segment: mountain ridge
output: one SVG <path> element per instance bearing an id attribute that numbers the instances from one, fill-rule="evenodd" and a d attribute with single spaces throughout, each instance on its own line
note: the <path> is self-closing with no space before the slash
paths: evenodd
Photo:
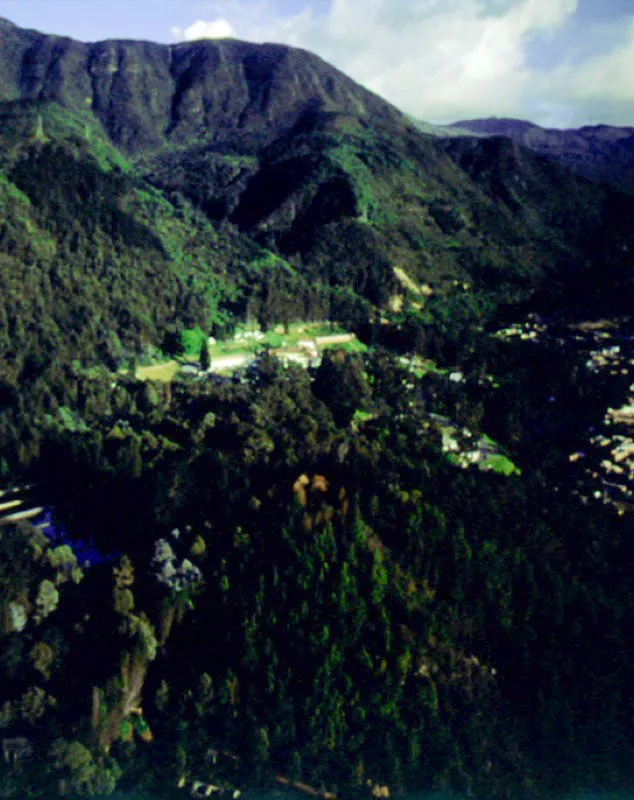
<path id="1" fill-rule="evenodd" d="M 452 295 L 455 285 L 469 286 L 473 314 L 531 297 L 549 279 L 563 298 L 570 275 L 598 282 L 608 263 L 618 280 L 629 273 L 632 249 L 622 233 L 630 205 L 523 147 L 504 148 L 485 137 L 441 139 L 419 131 L 408 117 L 313 54 L 281 45 L 255 45 L 228 39 L 168 45 L 115 41 L 85 44 L 21 29 L 11 24 L 2 26 L 0 58 L 0 165 L 10 190 L 25 195 L 25 218 L 0 245 L 15 250 L 14 239 L 24 242 L 29 225 L 44 232 L 72 260 L 74 241 L 67 241 L 65 225 L 76 223 L 83 258 L 102 267 L 103 251 L 95 252 L 91 237 L 95 217 L 103 221 L 103 236 L 120 235 L 111 229 L 107 183 L 119 197 L 118 169 L 127 181 L 116 216 L 128 233 L 146 225 L 152 209 L 162 209 L 157 229 L 176 231 L 169 218 L 202 212 L 213 225 L 232 232 L 196 251 L 197 264 L 205 263 L 209 280 L 226 282 L 213 316 L 260 314 L 264 323 L 310 314 L 343 314 L 358 322 L 368 320 L 368 303 L 378 309 L 421 300 L 396 276 L 399 269 L 411 286 L 426 284 L 440 297 Z M 137 319 L 123 334 L 129 348 L 139 350 L 159 334 L 149 316 L 166 324 L 177 323 L 172 306 Z M 210 324 L 198 297 L 188 297 L 201 278 L 187 279 L 181 297 L 187 324 Z M 157 247 L 178 276 L 186 263 L 180 232 L 176 244 L 165 239 Z M 152 309 L 150 269 L 138 288 L 144 306 Z M 134 263 L 141 238 L 136 234 L 126 241 L 125 263 Z M 82 171 L 94 172 L 95 162 L 106 177 L 95 177 L 96 195 L 86 188 Z M 55 182 L 55 158 L 66 176 L 63 185 Z M 291 275 L 294 288 L 288 301 L 283 300 Z M 49 181 L 44 187 L 39 164 L 45 165 Z M 129 202 L 127 190 L 143 203 Z M 117 312 L 117 325 L 129 317 Z"/>
<path id="2" fill-rule="evenodd" d="M 577 174 L 595 181 L 608 183 L 619 190 L 630 194 L 634 193 L 634 127 L 628 126 L 621 127 L 604 124 L 583 126 L 579 128 L 562 129 L 544 128 L 529 121 L 506 118 L 486 118 L 481 119 L 457 121 L 448 127 L 481 135 L 506 136 L 519 144 L 556 161 Z"/>
<path id="3" fill-rule="evenodd" d="M 1 40 L 4 51 L 11 50 L 11 64 L 0 58 L 0 100 L 53 100 L 68 106 L 89 108 L 104 126 L 116 145 L 130 152 L 182 141 L 191 135 L 212 134 L 212 140 L 222 142 L 226 128 L 254 128 L 258 146 L 270 143 L 284 128 L 296 123 L 303 113 L 318 106 L 360 116 L 386 117 L 405 122 L 402 113 L 308 51 L 276 44 L 256 45 L 236 40 L 207 40 L 169 45 L 123 40 L 83 43 L 66 38 L 25 31 L 12 24 Z"/>

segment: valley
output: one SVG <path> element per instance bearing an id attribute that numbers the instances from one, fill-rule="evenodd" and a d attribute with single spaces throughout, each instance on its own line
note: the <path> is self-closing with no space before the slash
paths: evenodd
<path id="1" fill-rule="evenodd" d="M 634 562 L 634 236 L 628 129 L 598 127 L 560 135 L 510 120 L 437 129 L 421 125 L 314 54 L 294 47 L 220 39 L 161 44 L 128 40 L 87 43 L 24 29 L 0 18 L 0 740 L 0 795 L 8 800 L 124 795 L 179 796 L 238 786 L 246 799 L 291 785 L 341 800 L 434 795 L 493 800 L 542 800 L 581 791 L 634 789 L 632 749 Z"/>

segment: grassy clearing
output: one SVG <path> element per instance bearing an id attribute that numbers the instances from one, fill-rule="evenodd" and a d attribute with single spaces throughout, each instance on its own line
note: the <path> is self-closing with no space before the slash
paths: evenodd
<path id="1" fill-rule="evenodd" d="M 174 360 L 171 361 L 155 365 L 139 367 L 136 372 L 136 377 L 141 380 L 151 380 L 165 382 L 171 382 L 180 368 L 180 364 Z"/>
<path id="2" fill-rule="evenodd" d="M 430 373 L 447 376 L 451 370 L 447 368 L 438 367 L 434 361 L 429 359 L 424 359 L 419 356 L 409 357 L 411 358 L 403 357 L 399 358 L 400 363 L 406 366 L 415 377 L 419 379 Z"/>
<path id="3" fill-rule="evenodd" d="M 230 339 L 216 344 L 210 347 L 210 355 L 212 359 L 218 356 L 254 353 L 261 349 L 261 341 L 253 339 L 239 340 Z"/>
<path id="4" fill-rule="evenodd" d="M 320 352 L 327 350 L 341 350 L 347 353 L 367 353 L 369 347 L 355 338 L 345 342 L 326 344 L 319 348 Z"/>
<path id="5" fill-rule="evenodd" d="M 234 338 L 219 342 L 210 348 L 210 355 L 231 355 L 255 353 L 263 348 L 278 349 L 291 349 L 301 347 L 301 342 L 311 342 L 320 350 L 329 347 L 328 342 L 321 345 L 313 340 L 323 337 L 336 336 L 355 336 L 340 326 L 322 322 L 317 323 L 293 323 L 286 328 L 280 324 L 267 332 L 261 332 L 249 325 L 238 326 Z M 348 342 L 342 342 L 334 346 L 342 346 L 355 343 L 355 352 L 362 352 L 364 347 L 355 337 Z"/>
<path id="6" fill-rule="evenodd" d="M 267 348 L 282 357 L 294 354 L 302 355 L 308 351 L 313 355 L 335 348 L 353 353 L 365 353 L 368 348 L 351 333 L 342 327 L 325 322 L 316 323 L 294 323 L 286 328 L 280 325 L 266 332 L 261 332 L 251 326 L 245 325 L 238 327 L 234 338 L 218 342 L 208 348 L 213 371 L 231 371 L 243 365 L 237 359 L 247 359 Z M 136 377 L 142 380 L 157 380 L 169 383 L 177 374 L 181 365 L 177 359 L 138 367 Z M 199 328 L 195 328 L 183 332 L 184 360 L 198 361 L 201 345 L 207 335 Z"/>
<path id="7" fill-rule="evenodd" d="M 489 470 L 508 477 L 517 474 L 521 474 L 521 470 L 507 457 L 501 454 L 491 454 L 481 462 L 480 467 L 481 470 L 485 471 Z"/>

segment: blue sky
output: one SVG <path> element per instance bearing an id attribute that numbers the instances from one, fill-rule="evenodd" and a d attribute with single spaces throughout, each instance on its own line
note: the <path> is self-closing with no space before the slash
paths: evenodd
<path id="1" fill-rule="evenodd" d="M 253 41 L 277 41 L 310 49 L 407 112 L 423 119 L 440 123 L 482 116 L 515 116 L 557 128 L 602 122 L 634 126 L 634 0 L 0 0 L 0 15 L 21 26 L 91 42 L 109 38 L 143 39 L 167 43 L 203 37 L 233 36 Z"/>

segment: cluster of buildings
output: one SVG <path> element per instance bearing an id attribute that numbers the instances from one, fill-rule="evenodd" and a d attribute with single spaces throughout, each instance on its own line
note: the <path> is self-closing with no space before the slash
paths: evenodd
<path id="1" fill-rule="evenodd" d="M 621 514 L 634 509 L 634 383 L 630 387 L 630 395 L 622 406 L 615 408 L 608 408 L 600 424 L 591 429 L 586 448 L 570 453 L 569 458 L 570 463 L 582 462 L 586 477 L 591 479 L 591 494 L 595 499 L 614 506 Z M 590 374 L 622 380 L 634 374 L 634 337 L 627 335 L 618 324 L 603 320 L 579 324 L 554 334 L 538 315 L 529 315 L 526 321 L 515 324 L 496 333 L 500 338 L 538 341 L 549 335 L 561 343 L 575 348 L 584 355 L 586 368 Z"/>
<path id="2" fill-rule="evenodd" d="M 548 328 L 546 324 L 538 314 L 528 314 L 525 321 L 515 323 L 496 332 L 494 336 L 504 339 L 518 339 L 524 341 L 537 341 L 547 332 Z"/>
<path id="3" fill-rule="evenodd" d="M 503 454 L 498 445 L 486 436 L 474 433 L 465 427 L 461 427 L 447 417 L 431 413 L 429 417 L 431 424 L 437 426 L 441 434 L 443 451 L 454 465 L 464 469 L 475 466 L 482 471 L 489 471 L 504 472 L 508 474 L 518 471 L 509 459 Z"/>
<path id="4" fill-rule="evenodd" d="M 594 492 L 594 497 L 615 506 L 621 514 L 634 509 L 634 398 L 630 398 L 627 404 L 617 409 L 608 408 L 600 432 L 591 437 L 590 443 L 596 456 L 588 467 L 589 473 L 597 482 L 597 487 Z M 585 456 L 585 454 L 571 454 L 570 461 L 578 460 L 574 455 Z"/>

